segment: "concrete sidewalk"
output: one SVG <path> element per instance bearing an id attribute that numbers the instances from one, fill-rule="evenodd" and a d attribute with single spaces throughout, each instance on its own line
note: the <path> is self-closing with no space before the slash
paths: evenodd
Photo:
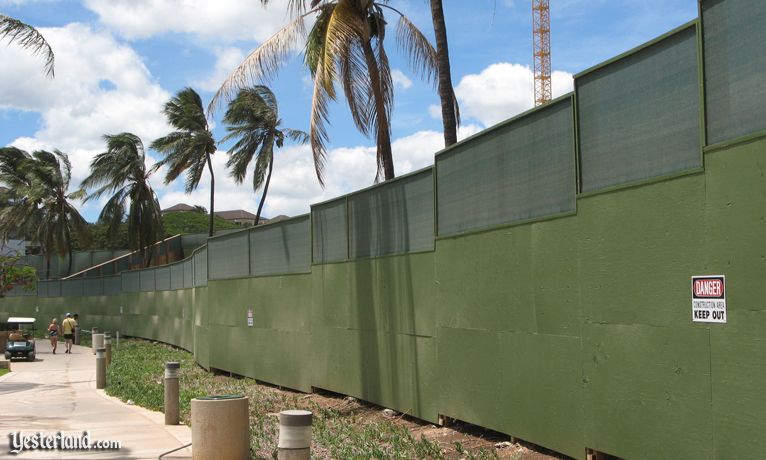
<path id="1" fill-rule="evenodd" d="M 37 360 L 33 362 L 13 361 L 12 372 L 0 377 L 0 459 L 157 459 L 160 454 L 191 442 L 191 429 L 186 426 L 164 426 L 164 414 L 127 405 L 95 388 L 95 358 L 90 348 L 74 346 L 72 354 L 64 354 L 65 347 L 60 342 L 56 354 L 52 355 L 49 340 L 37 340 Z M 44 450 L 24 451 L 18 455 L 11 454 L 9 433 L 20 431 L 27 435 L 41 432 L 45 435 L 55 435 L 60 431 L 64 435 L 80 435 L 87 430 L 92 444 L 95 440 L 121 441 L 121 449 L 109 451 L 82 451 Z M 163 458 L 191 458 L 191 448 L 186 448 Z"/>

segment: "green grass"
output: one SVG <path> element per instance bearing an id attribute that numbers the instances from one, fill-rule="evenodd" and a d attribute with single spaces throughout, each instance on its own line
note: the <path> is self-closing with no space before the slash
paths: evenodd
<path id="1" fill-rule="evenodd" d="M 171 236 L 179 234 L 185 234 L 204 233 L 208 232 L 209 219 L 209 215 L 197 212 L 173 212 L 163 215 L 163 222 L 166 236 Z M 216 216 L 214 219 L 215 230 L 243 228 L 238 225 Z"/>
<path id="2" fill-rule="evenodd" d="M 6 368 L 0 368 L 0 376 L 2 376 L 10 372 L 10 370 Z"/>
<path id="3" fill-rule="evenodd" d="M 180 383 L 180 410 L 182 423 L 190 424 L 190 399 L 203 396 L 227 394 L 240 394 L 250 397 L 251 458 L 260 459 L 276 458 L 275 454 L 278 435 L 278 421 L 275 415 L 284 409 L 305 409 L 314 412 L 312 458 L 395 458 L 400 459 L 419 458 L 438 459 L 445 458 L 439 444 L 424 438 L 416 439 L 402 423 L 375 416 L 380 409 L 361 406 L 336 409 L 322 406 L 306 395 L 284 391 L 258 384 L 254 379 L 236 378 L 211 374 L 198 366 L 190 353 L 162 344 L 130 339 L 121 341 L 120 349 L 113 348 L 112 366 L 108 367 L 106 392 L 125 401 L 133 400 L 135 404 L 156 411 L 162 411 L 164 394 L 163 385 L 164 362 L 169 361 L 181 362 Z M 474 453 L 466 452 L 459 458 L 497 458 L 494 452 L 482 450 Z M 343 401 L 337 399 L 338 404 L 343 407 Z"/>

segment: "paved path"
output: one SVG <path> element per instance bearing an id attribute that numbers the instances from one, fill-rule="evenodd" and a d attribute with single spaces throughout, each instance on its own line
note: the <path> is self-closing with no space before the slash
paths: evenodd
<path id="1" fill-rule="evenodd" d="M 48 340 L 37 340 L 37 362 L 12 362 L 12 372 L 0 377 L 0 459 L 157 459 L 160 454 L 191 442 L 191 430 L 186 426 L 164 426 L 164 414 L 127 405 L 95 388 L 95 358 L 90 348 L 73 347 L 73 354 L 63 354 L 64 346 L 60 343 L 55 355 L 51 353 Z M 41 432 L 45 435 L 54 435 L 60 431 L 65 435 L 80 435 L 87 430 L 91 440 L 119 440 L 122 449 L 110 451 L 81 451 L 45 450 L 25 451 L 18 455 L 11 455 L 9 433 L 19 431 L 29 434 Z M 187 448 L 163 458 L 191 458 L 191 449 Z"/>

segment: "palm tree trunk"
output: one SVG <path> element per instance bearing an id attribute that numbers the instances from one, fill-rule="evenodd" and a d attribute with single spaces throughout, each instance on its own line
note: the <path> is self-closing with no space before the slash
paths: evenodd
<path id="1" fill-rule="evenodd" d="M 73 254 L 71 238 L 71 233 L 68 226 L 65 229 L 66 236 L 67 240 L 68 252 L 68 263 L 67 276 L 71 275 L 72 268 L 73 262 Z"/>
<path id="2" fill-rule="evenodd" d="M 207 163 L 208 167 L 211 177 L 210 187 L 211 187 L 210 193 L 209 220 L 209 235 L 211 238 L 214 234 L 214 193 L 215 185 L 213 169 L 210 154 L 206 152 L 207 159 Z"/>
<path id="3" fill-rule="evenodd" d="M 384 102 L 384 98 L 379 68 L 371 45 L 369 40 L 365 40 L 363 44 L 365 59 L 373 90 L 374 101 L 377 118 L 377 131 L 376 135 L 378 163 L 383 166 L 384 180 L 389 180 L 395 178 L 394 166 L 392 156 L 389 123 Z"/>
<path id="4" fill-rule="evenodd" d="M 257 210 L 255 223 L 256 227 L 260 222 L 261 212 L 263 208 L 268 190 L 272 173 L 273 167 L 273 151 L 269 161 L 269 168 L 266 180 L 264 186 L 262 197 L 260 201 L 259 206 Z"/>
<path id="5" fill-rule="evenodd" d="M 438 79 L 438 90 L 441 102 L 442 116 L 444 134 L 445 148 L 457 142 L 457 118 L 455 109 L 454 94 L 451 78 L 448 44 L 445 19 L 443 11 L 442 0 L 430 0 L 432 17 L 436 41 L 437 55 Z"/>

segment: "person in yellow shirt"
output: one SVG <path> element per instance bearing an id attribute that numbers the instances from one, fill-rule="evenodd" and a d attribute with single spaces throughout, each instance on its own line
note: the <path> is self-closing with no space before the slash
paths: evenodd
<path id="1" fill-rule="evenodd" d="M 75 328 L 77 324 L 75 320 L 71 317 L 71 313 L 66 313 L 66 317 L 62 323 L 61 326 L 64 338 L 66 342 L 66 349 L 65 353 L 71 354 L 71 350 L 74 337 Z"/>

